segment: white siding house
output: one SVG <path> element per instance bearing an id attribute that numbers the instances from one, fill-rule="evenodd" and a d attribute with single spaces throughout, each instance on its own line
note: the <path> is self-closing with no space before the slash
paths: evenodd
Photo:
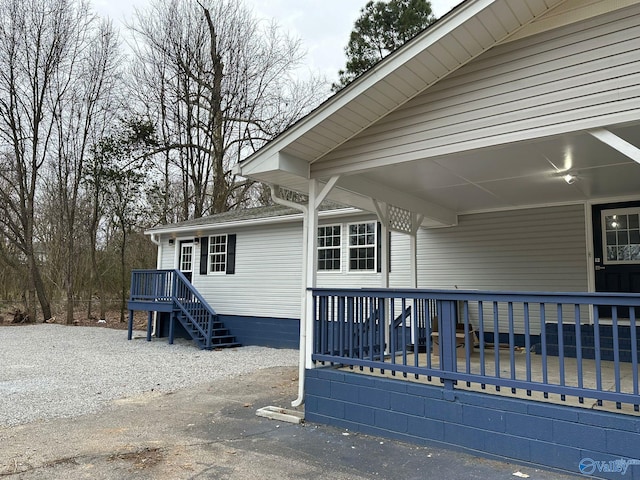
<path id="1" fill-rule="evenodd" d="M 237 329 L 242 322 L 242 329 L 250 329 L 254 332 L 249 341 L 256 344 L 261 337 L 269 345 L 298 347 L 298 342 L 278 343 L 269 330 L 278 331 L 277 319 L 295 321 L 285 323 L 287 329 L 298 328 L 302 301 L 303 221 L 302 214 L 292 209 L 276 206 L 227 213 L 155 228 L 147 232 L 158 244 L 158 270 L 179 270 L 189 275 L 192 284 L 204 298 L 227 323 L 232 323 Z M 331 230 L 332 244 L 320 250 L 333 250 L 331 266 L 326 262 L 318 271 L 318 286 L 377 287 L 381 281 L 378 262 L 379 248 L 377 221 L 376 216 L 353 209 L 334 209 L 321 213 L 320 229 Z M 371 264 L 357 267 L 350 264 L 349 227 L 368 226 L 372 233 L 370 249 L 373 255 Z M 210 246 L 214 237 L 223 241 L 232 234 L 235 239 L 234 266 L 232 274 L 225 270 L 215 271 L 204 248 L 211 252 Z M 407 274 L 399 264 L 392 276 L 400 283 Z M 402 237 L 398 236 L 398 259 L 403 256 Z M 183 247 L 186 243 L 188 259 L 185 263 Z M 204 266 L 201 259 L 205 255 Z"/>
<path id="2" fill-rule="evenodd" d="M 304 388 L 296 403 L 304 396 L 306 418 L 359 431 L 422 442 L 436 442 L 588 474 L 594 459 L 637 458 L 640 427 L 638 391 L 640 284 L 640 0 L 467 0 L 238 166 L 237 174 L 309 194 L 305 249 L 307 297 L 301 326 Z M 318 206 L 325 198 L 373 213 L 382 225 L 382 239 L 391 230 L 391 273 L 381 272 L 377 289 L 366 283 L 353 288 L 346 275 L 331 279 L 327 289 L 324 275 L 316 274 Z M 585 397 L 594 399 L 594 409 L 610 399 L 616 412 L 629 404 L 623 424 L 615 413 L 589 411 Z M 395 377 L 362 379 L 361 370 Z M 430 357 L 433 338 L 439 338 L 437 361 Z M 442 384 L 427 386 L 420 382 L 435 376 Z M 552 394 L 558 395 L 559 407 L 546 404 Z M 501 397 L 486 397 L 491 385 Z M 505 390 L 515 397 L 503 402 Z"/>
<path id="3" fill-rule="evenodd" d="M 200 259 L 200 247 L 218 235 L 233 236 L 234 274 L 194 270 L 192 283 L 232 328 L 251 324 L 263 335 L 286 322 L 300 329 L 300 391 L 296 406 L 304 401 L 306 419 L 378 435 L 446 445 L 586 474 L 593 460 L 637 459 L 640 440 L 640 387 L 637 374 L 640 354 L 640 0 L 467 0 L 237 166 L 236 174 L 308 195 L 308 203 L 285 213 L 245 212 L 242 219 L 224 215 L 158 228 L 149 232 L 159 245 L 159 268 L 181 269 L 181 240 L 201 239 L 184 256 Z M 327 200 L 351 208 L 325 213 L 318 207 Z M 596 410 L 609 401 L 614 412 Z M 438 355 L 433 355 L 434 338 L 439 338 Z M 562 406 L 548 404 L 552 394 Z M 215 251 L 205 261 L 215 265 Z M 376 370 L 375 378 L 360 374 Z"/>

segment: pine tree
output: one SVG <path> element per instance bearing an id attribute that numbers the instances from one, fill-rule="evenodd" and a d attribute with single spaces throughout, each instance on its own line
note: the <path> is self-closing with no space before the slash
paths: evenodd
<path id="1" fill-rule="evenodd" d="M 388 1 L 369 1 L 361 11 L 360 17 L 356 21 L 345 50 L 347 57 L 346 68 L 339 71 L 339 82 L 332 85 L 333 91 L 338 91 L 390 53 L 394 51 L 423 30 L 436 20 L 432 13 L 430 1 L 426 0 L 392 0 Z"/>

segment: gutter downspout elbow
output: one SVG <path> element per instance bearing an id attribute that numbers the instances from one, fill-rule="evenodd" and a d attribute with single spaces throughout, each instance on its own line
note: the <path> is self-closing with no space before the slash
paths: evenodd
<path id="1" fill-rule="evenodd" d="M 291 402 L 292 407 L 298 407 L 304 403 L 304 390 L 305 374 L 306 352 L 306 323 L 305 319 L 306 315 L 306 297 L 307 293 L 305 284 L 307 275 L 307 246 L 307 226 L 309 211 L 307 206 L 286 200 L 278 196 L 276 189 L 277 185 L 270 185 L 272 199 L 277 204 L 302 211 L 304 216 L 303 221 L 303 262 L 301 284 L 302 284 L 301 305 L 300 329 L 299 358 L 299 375 L 298 396 L 295 400 Z"/>
<path id="2" fill-rule="evenodd" d="M 161 242 L 158 237 L 157 234 L 151 232 L 150 239 L 154 245 L 155 244 L 156 246 L 160 246 Z"/>

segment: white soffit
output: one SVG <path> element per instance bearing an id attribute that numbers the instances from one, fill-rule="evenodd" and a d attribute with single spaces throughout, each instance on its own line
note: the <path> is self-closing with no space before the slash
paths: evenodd
<path id="1" fill-rule="evenodd" d="M 566 25 L 608 13 L 632 5 L 637 4 L 639 0 L 567 0 L 561 5 L 546 14 L 535 20 L 508 39 L 509 42 L 515 40 L 565 26 Z"/>

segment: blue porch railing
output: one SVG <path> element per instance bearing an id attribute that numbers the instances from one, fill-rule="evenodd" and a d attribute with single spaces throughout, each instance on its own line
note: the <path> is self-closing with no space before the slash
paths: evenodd
<path id="1" fill-rule="evenodd" d="M 440 379 L 447 397 L 453 398 L 453 390 L 463 385 L 511 389 L 512 394 L 538 395 L 547 399 L 551 393 L 564 403 L 569 396 L 584 404 L 585 397 L 600 404 L 613 401 L 619 410 L 625 403 L 638 412 L 640 403 L 638 372 L 640 330 L 638 329 L 636 312 L 640 311 L 640 295 L 628 294 L 556 293 L 514 293 L 471 291 L 412 290 L 312 289 L 315 321 L 313 361 L 390 373 Z M 598 311 L 603 307 L 611 308 L 611 318 L 601 319 Z"/>
<path id="2" fill-rule="evenodd" d="M 129 340 L 132 336 L 133 320 L 133 310 L 143 310 L 170 313 L 169 332 L 169 342 L 173 344 L 175 331 L 175 322 L 178 321 L 201 349 L 207 349 L 223 347 L 239 346 L 220 321 L 214 310 L 185 276 L 179 270 L 134 270 L 132 274 L 129 304 Z M 147 339 L 151 340 L 151 318 L 149 318 L 147 329 Z"/>

